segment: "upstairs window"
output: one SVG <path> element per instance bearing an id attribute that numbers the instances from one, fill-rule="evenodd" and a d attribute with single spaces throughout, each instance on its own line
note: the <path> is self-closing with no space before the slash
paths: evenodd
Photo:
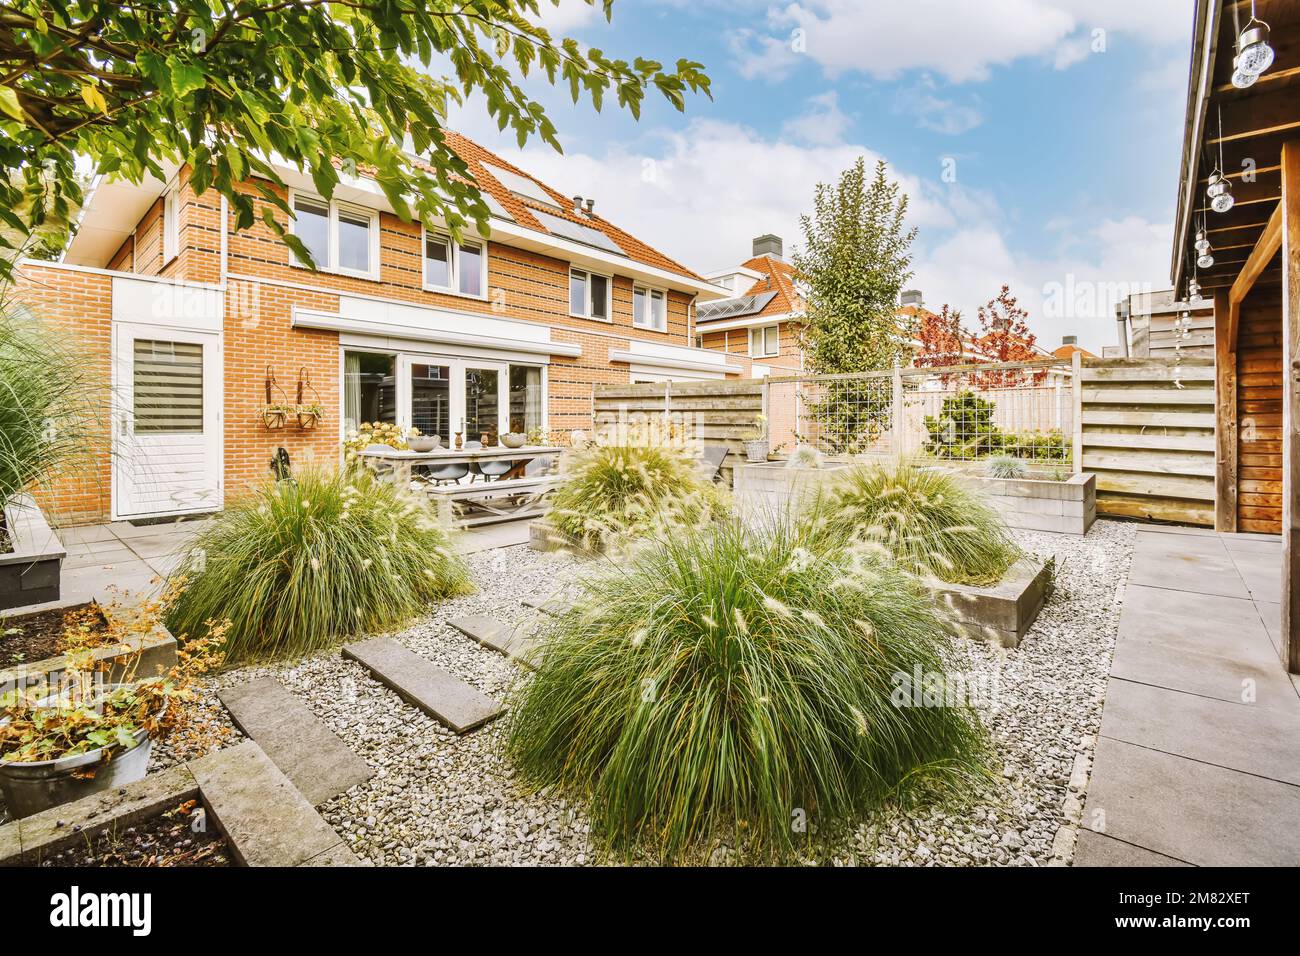
<path id="1" fill-rule="evenodd" d="M 426 231 L 424 243 L 424 286 L 426 290 L 448 292 L 480 298 L 484 297 L 487 283 L 486 271 L 487 261 L 485 247 L 480 243 L 468 241 L 454 243 L 450 237 Z"/>
<path id="2" fill-rule="evenodd" d="M 773 357 L 779 355 L 779 325 L 771 325 L 765 327 L 752 329 L 750 333 L 750 357 Z"/>
<path id="3" fill-rule="evenodd" d="M 328 201 L 307 195 L 295 194 L 292 198 L 293 217 L 290 223 L 290 232 L 301 240 L 314 261 L 315 267 L 320 270 L 377 278 L 379 273 L 379 224 L 377 211 L 334 201 Z M 308 265 L 294 257 L 294 264 L 304 267 Z"/>
<path id="4" fill-rule="evenodd" d="M 664 292 L 637 286 L 633 292 L 633 322 L 635 326 L 658 331 L 667 331 L 666 297 Z"/>
<path id="5" fill-rule="evenodd" d="M 577 269 L 571 269 L 570 278 L 570 311 L 572 315 L 609 322 L 612 311 L 611 294 L 612 283 L 609 277 Z"/>

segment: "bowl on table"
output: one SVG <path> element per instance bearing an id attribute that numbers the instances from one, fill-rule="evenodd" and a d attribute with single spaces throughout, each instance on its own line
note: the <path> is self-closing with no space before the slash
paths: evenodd
<path id="1" fill-rule="evenodd" d="M 527 441 L 527 436 L 522 433 L 516 433 L 511 432 L 500 435 L 500 444 L 506 448 L 515 449 L 523 447 Z"/>
<path id="2" fill-rule="evenodd" d="M 410 449 L 418 453 L 423 453 L 435 451 L 440 447 L 441 441 L 439 436 L 435 435 L 433 436 L 423 436 L 410 438 L 406 441 Z"/>

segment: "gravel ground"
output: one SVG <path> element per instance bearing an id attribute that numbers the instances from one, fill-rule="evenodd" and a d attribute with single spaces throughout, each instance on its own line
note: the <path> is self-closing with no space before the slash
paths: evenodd
<path id="1" fill-rule="evenodd" d="M 950 667 L 988 691 L 990 706 L 981 712 L 992 734 L 1002 774 L 996 794 L 960 811 L 879 812 L 861 826 L 834 861 L 843 864 L 928 865 L 1042 865 L 1052 861 L 1054 836 L 1067 821 L 1071 774 L 1078 754 L 1089 755 L 1098 726 L 1132 545 L 1132 526 L 1099 520 L 1086 538 L 1016 531 L 1025 549 L 1057 560 L 1056 592 L 1017 651 L 961 641 Z M 151 771 L 240 739 L 215 697 L 216 688 L 269 674 L 277 678 L 376 770 L 372 780 L 325 804 L 320 811 L 360 856 L 376 864 L 582 864 L 596 862 L 582 812 L 562 799 L 525 795 L 512 780 L 512 770 L 500 757 L 500 721 L 460 738 L 400 700 L 357 665 L 332 650 L 295 663 L 233 670 L 206 684 L 209 726 L 193 739 L 157 749 Z M 471 555 L 467 560 L 481 592 L 448 602 L 420 623 L 394 636 L 404 644 L 493 698 L 503 699 L 520 674 L 516 666 L 449 627 L 450 619 L 480 613 L 513 622 L 533 613 L 518 602 L 524 597 L 554 593 L 576 570 L 572 558 L 515 547 Z M 713 857 L 721 863 L 730 856 L 724 849 Z"/>

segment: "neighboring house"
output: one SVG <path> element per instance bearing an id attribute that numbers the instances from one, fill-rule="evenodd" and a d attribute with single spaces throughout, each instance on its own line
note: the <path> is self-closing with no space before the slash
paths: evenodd
<path id="1" fill-rule="evenodd" d="M 449 143 L 469 165 L 493 212 L 489 239 L 470 233 L 459 244 L 437 229 L 399 220 L 371 179 L 347 177 L 328 203 L 313 192 L 310 178 L 293 168 L 280 168 L 295 215 L 292 228 L 314 254 L 321 271 L 304 268 L 262 222 L 236 233 L 226 202 L 213 192 L 195 196 L 186 169 L 174 170 L 168 181 L 101 181 L 87 199 L 79 229 L 60 263 L 23 261 L 15 294 L 82 347 L 88 367 L 113 387 L 114 411 L 95 464 L 56 491 L 61 521 L 161 517 L 216 510 L 234 490 L 263 480 L 276 449 L 284 448 L 295 465 L 311 459 L 335 462 L 346 431 L 365 421 L 392 421 L 453 442 L 456 431 L 469 438 L 542 428 L 563 443 L 572 429 L 591 427 L 593 385 L 749 376 L 749 359 L 693 347 L 695 305 L 725 296 L 716 286 L 597 215 L 590 200 L 567 197 L 463 137 L 449 133 Z M 321 426 L 267 428 L 261 410 L 269 402 L 299 402 L 323 405 Z"/>
<path id="2" fill-rule="evenodd" d="M 1052 351 L 1052 355 L 1057 358 L 1067 360 L 1072 360 L 1073 355 L 1077 353 L 1086 358 L 1093 358 L 1097 357 L 1095 354 L 1077 345 L 1077 336 L 1071 335 L 1063 336 L 1062 345 Z"/>
<path id="3" fill-rule="evenodd" d="M 754 377 L 798 374 L 804 369 L 799 337 L 805 302 L 796 284 L 793 267 L 784 259 L 782 239 L 773 235 L 764 235 L 753 240 L 753 256 L 739 267 L 709 274 L 707 278 L 726 293 L 728 297 L 705 304 L 701 302 L 696 311 L 696 331 L 699 343 L 704 349 L 752 359 Z"/>

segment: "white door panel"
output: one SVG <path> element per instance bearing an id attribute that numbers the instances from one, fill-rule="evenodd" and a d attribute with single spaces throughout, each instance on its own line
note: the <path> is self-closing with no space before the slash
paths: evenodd
<path id="1" fill-rule="evenodd" d="M 121 323 L 114 326 L 114 374 L 117 410 L 114 426 L 114 518 L 156 517 L 218 510 L 222 506 L 221 455 L 221 335 Z"/>

